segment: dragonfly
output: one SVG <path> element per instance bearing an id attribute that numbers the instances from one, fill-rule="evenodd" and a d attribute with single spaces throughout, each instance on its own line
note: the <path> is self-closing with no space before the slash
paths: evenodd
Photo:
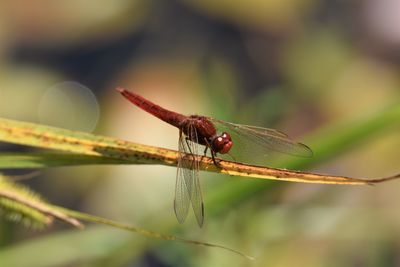
<path id="1" fill-rule="evenodd" d="M 202 192 L 199 177 L 199 162 L 195 160 L 195 156 L 199 155 L 199 147 L 204 145 L 204 156 L 209 149 L 213 162 L 217 167 L 221 167 L 217 159 L 218 154 L 223 155 L 229 155 L 234 159 L 245 150 L 250 152 L 242 154 L 247 155 L 251 154 L 256 158 L 263 158 L 271 151 L 279 152 L 296 156 L 307 157 L 311 157 L 313 153 L 309 147 L 301 143 L 296 142 L 291 139 L 283 132 L 273 129 L 247 125 L 238 124 L 212 118 L 207 116 L 193 115 L 187 116 L 164 108 L 152 102 L 137 94 L 120 87 L 116 88 L 119 93 L 136 106 L 167 123 L 179 129 L 178 154 L 178 159 L 175 190 L 174 209 L 177 220 L 182 224 L 186 219 L 191 205 L 199 227 L 202 227 L 204 220 L 204 208 Z M 192 156 L 191 160 L 187 158 L 187 155 Z M 222 131 L 218 133 L 217 129 Z"/>

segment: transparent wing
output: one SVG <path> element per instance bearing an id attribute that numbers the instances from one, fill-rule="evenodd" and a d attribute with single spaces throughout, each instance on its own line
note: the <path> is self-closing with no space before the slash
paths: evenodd
<path id="1" fill-rule="evenodd" d="M 184 161 L 183 159 L 185 136 L 180 132 L 179 141 L 179 145 L 178 152 L 179 150 L 178 160 L 176 180 L 175 190 L 174 209 L 177 219 L 179 223 L 183 223 L 187 216 L 189 208 L 190 202 L 190 198 L 188 189 L 188 185 L 186 185 L 186 180 L 190 180 L 190 178 L 185 178 L 190 176 L 190 170 L 186 169 L 184 165 Z"/>
<path id="2" fill-rule="evenodd" d="M 199 162 L 194 160 L 193 155 L 198 155 L 197 131 L 193 125 L 189 125 L 187 132 L 189 136 L 185 136 L 181 131 L 179 139 L 179 152 L 177 174 L 175 194 L 174 207 L 176 216 L 179 222 L 183 223 L 187 216 L 190 203 L 191 204 L 199 226 L 202 227 L 204 220 L 204 208 L 200 184 L 199 177 Z"/>
<path id="3" fill-rule="evenodd" d="M 232 135 L 232 139 L 234 143 L 233 148 L 241 143 L 245 151 L 250 147 L 259 153 L 266 154 L 270 151 L 275 151 L 291 155 L 303 157 L 311 157 L 313 154 L 311 149 L 305 145 L 291 140 L 285 133 L 272 129 L 253 126 L 236 124 L 210 118 L 210 120 L 214 122 L 217 128 L 224 129 Z M 237 137 L 234 140 L 233 136 Z"/>

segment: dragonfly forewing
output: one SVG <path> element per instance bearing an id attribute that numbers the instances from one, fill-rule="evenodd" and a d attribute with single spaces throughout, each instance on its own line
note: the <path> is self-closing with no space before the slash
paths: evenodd
<path id="1" fill-rule="evenodd" d="M 256 151 L 264 151 L 265 156 L 268 151 L 274 151 L 296 156 L 305 157 L 311 157 L 313 154 L 312 150 L 304 144 L 296 142 L 291 139 L 284 133 L 274 129 L 245 125 L 237 124 L 215 119 L 210 118 L 215 124 L 219 128 L 224 128 L 239 137 L 235 140 L 232 140 L 235 142 L 234 149 L 236 144 L 243 143 L 243 147 L 250 147 L 249 151 L 253 149 Z"/>

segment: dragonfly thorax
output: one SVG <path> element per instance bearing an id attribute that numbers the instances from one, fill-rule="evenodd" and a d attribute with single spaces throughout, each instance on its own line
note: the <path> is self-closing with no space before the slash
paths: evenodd
<path id="1" fill-rule="evenodd" d="M 211 144 L 213 151 L 221 154 L 225 154 L 229 152 L 233 144 L 231 137 L 227 132 L 223 132 L 221 135 L 217 135 L 212 139 Z"/>

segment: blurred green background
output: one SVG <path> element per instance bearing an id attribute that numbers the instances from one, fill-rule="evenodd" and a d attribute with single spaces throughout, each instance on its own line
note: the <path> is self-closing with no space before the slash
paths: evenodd
<path id="1" fill-rule="evenodd" d="M 141 143 L 177 149 L 178 130 L 131 105 L 112 89 L 123 86 L 163 106 L 185 114 L 202 114 L 238 123 L 276 128 L 309 145 L 316 152 L 313 159 L 284 158 L 264 164 L 337 175 L 370 178 L 392 175 L 400 171 L 399 113 L 389 113 L 400 106 L 400 2 L 395 0 L 375 1 L 284 0 L 218 1 L 175 0 L 83 1 L 16 0 L 0 2 L 0 117 L 29 121 L 110 136 Z M 23 182 L 55 204 L 133 224 L 147 229 L 229 246 L 259 258 L 253 263 L 225 251 L 148 238 L 107 227 L 90 226 L 84 231 L 78 231 L 60 223 L 44 231 L 30 230 L 0 218 L 0 266 L 12 266 L 308 266 L 400 266 L 400 216 L 399 211 L 400 183 L 396 181 L 371 187 L 318 185 L 253 180 L 201 172 L 206 209 L 205 226 L 199 230 L 192 213 L 184 225 L 179 225 L 172 211 L 176 168 L 161 166 L 92 166 L 46 169 L 40 176 Z M 31 150 L 7 144 L 0 144 L 2 151 Z M 395 123 L 388 122 L 388 114 L 394 114 Z M 7 174 L 21 174 L 11 170 Z"/>

